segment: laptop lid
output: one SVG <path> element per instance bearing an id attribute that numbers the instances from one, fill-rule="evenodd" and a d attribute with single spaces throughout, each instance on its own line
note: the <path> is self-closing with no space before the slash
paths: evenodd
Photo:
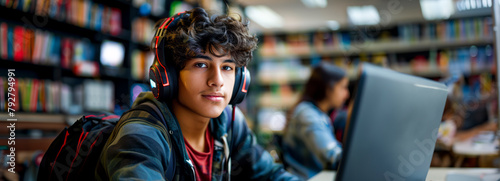
<path id="1" fill-rule="evenodd" d="M 365 63 L 362 68 L 362 73 L 360 77 L 346 139 L 341 162 L 335 179 L 341 181 L 364 180 L 425 180 L 430 164 L 447 95 L 447 89 L 443 84 L 430 80 L 393 71 L 388 69 Z"/>

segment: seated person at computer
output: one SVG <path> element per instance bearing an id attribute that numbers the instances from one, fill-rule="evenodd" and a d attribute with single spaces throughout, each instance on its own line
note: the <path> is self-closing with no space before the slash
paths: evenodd
<path id="1" fill-rule="evenodd" d="M 451 166 L 452 162 L 452 156 L 450 151 L 455 141 L 464 141 L 472 138 L 484 131 L 497 131 L 497 123 L 488 121 L 487 115 L 487 111 L 485 106 L 478 106 L 476 112 L 485 112 L 481 114 L 486 114 L 486 116 L 475 116 L 481 118 L 483 123 L 474 126 L 468 129 L 461 129 L 466 122 L 472 122 L 470 119 L 475 118 L 470 114 L 475 114 L 465 110 L 449 99 L 446 100 L 446 104 L 443 113 L 442 121 L 439 130 L 436 146 L 431 164 L 431 166 L 440 167 L 446 167 Z M 469 120 L 465 119 L 467 113 L 468 114 Z"/>
<path id="2" fill-rule="evenodd" d="M 340 160 L 342 149 L 341 144 L 336 140 L 330 118 L 327 114 L 329 110 L 341 108 L 346 100 L 349 96 L 348 85 L 349 82 L 345 70 L 328 63 L 323 62 L 314 68 L 310 77 L 306 84 L 303 94 L 296 105 L 290 110 L 283 138 L 283 160 L 287 170 L 305 179 L 310 178 L 324 169 L 336 169 L 337 162 Z"/>

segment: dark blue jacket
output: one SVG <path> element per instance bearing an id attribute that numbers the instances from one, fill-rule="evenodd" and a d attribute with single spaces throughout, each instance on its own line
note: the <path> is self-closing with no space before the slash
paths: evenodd
<path id="1" fill-rule="evenodd" d="M 131 179 L 150 180 L 165 180 L 167 168 L 176 165 L 174 180 L 195 180 L 194 168 L 185 148 L 182 132 L 176 119 L 166 104 L 156 100 L 150 91 L 139 95 L 133 106 L 149 101 L 154 102 L 160 109 L 166 120 L 166 127 L 156 126 L 140 120 L 145 118 L 150 119 L 156 119 L 145 111 L 134 111 L 122 116 L 120 122 L 124 122 L 115 128 L 104 148 L 98 168 L 103 169 L 100 180 L 127 180 Z M 218 118 L 211 119 L 209 129 L 214 138 L 214 145 L 212 167 L 212 180 L 226 180 L 228 174 L 226 165 L 229 149 L 232 154 L 231 159 L 231 180 L 297 180 L 297 178 L 284 170 L 281 165 L 275 164 L 270 154 L 257 144 L 255 137 L 247 125 L 244 117 L 240 110 L 236 110 L 233 133 L 228 132 L 232 109 L 228 106 Z M 172 149 L 175 149 L 176 163 L 171 163 L 170 156 Z M 230 145 L 232 138 L 234 144 Z"/>

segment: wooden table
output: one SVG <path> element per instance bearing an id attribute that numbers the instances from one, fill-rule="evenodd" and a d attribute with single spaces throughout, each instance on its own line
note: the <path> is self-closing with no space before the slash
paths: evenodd
<path id="1" fill-rule="evenodd" d="M 453 154 L 457 156 L 457 160 L 455 163 L 455 167 L 460 167 L 466 157 L 471 157 L 476 158 L 482 156 L 497 156 L 499 153 L 499 141 L 498 139 L 494 139 L 494 141 L 490 142 L 476 142 L 472 139 L 467 139 L 469 140 L 462 141 L 458 141 L 454 143 L 452 148 Z"/>

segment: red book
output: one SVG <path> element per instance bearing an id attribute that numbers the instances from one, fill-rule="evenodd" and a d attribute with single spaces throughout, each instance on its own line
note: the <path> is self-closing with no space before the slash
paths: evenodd
<path id="1" fill-rule="evenodd" d="M 23 49 L 25 40 L 24 39 L 24 27 L 18 26 L 17 25 L 14 29 L 14 36 L 13 51 L 14 55 L 13 57 L 15 61 L 22 61 L 24 57 L 24 53 Z"/>
<path id="2" fill-rule="evenodd" d="M 73 56 L 73 47 L 72 40 L 68 38 L 63 38 L 62 42 L 61 43 L 61 67 L 63 68 L 70 69 Z"/>
<path id="3" fill-rule="evenodd" d="M 30 29 L 25 29 L 24 46 L 23 51 L 24 49 L 24 59 L 29 62 L 31 62 L 32 56 L 33 47 L 34 41 L 34 31 Z"/>
<path id="4" fill-rule="evenodd" d="M 1 47 L 1 57 L 4 59 L 8 59 L 8 44 L 7 42 L 8 38 L 7 33 L 8 35 L 8 28 L 6 23 L 1 23 L 0 25 L 0 29 L 1 35 L 0 33 Z"/>
<path id="5" fill-rule="evenodd" d="M 29 105 L 30 105 L 30 112 L 36 112 L 37 110 L 38 91 L 39 80 L 35 79 L 33 79 L 32 82 L 31 97 Z"/>
<path id="6" fill-rule="evenodd" d="M 10 8 L 11 6 L 11 4 L 13 0 L 6 0 L 6 5 L 5 3 L 6 7 Z"/>
<path id="7" fill-rule="evenodd" d="M 115 36 L 120 34 L 121 30 L 121 10 L 117 8 L 111 8 L 110 25 L 110 33 Z"/>
<path id="8" fill-rule="evenodd" d="M 65 18 L 66 22 L 72 23 L 73 21 L 73 19 L 72 19 L 74 11 L 73 12 L 72 5 L 72 1 L 69 0 L 65 2 L 66 4 L 66 16 Z"/>

